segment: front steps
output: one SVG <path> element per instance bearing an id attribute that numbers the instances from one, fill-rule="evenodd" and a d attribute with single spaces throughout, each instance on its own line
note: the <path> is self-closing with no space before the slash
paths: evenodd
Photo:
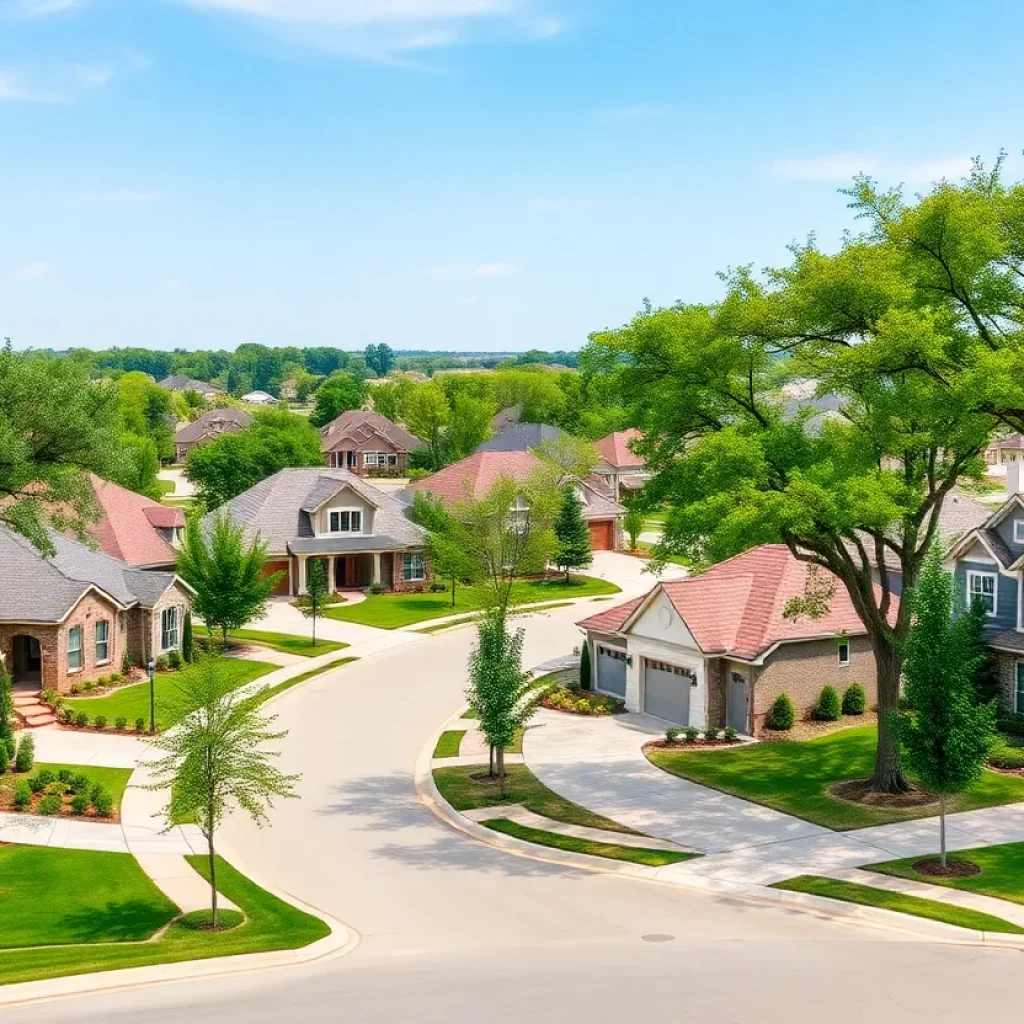
<path id="1" fill-rule="evenodd" d="M 40 692 L 31 693 L 14 691 L 13 699 L 15 714 L 21 726 L 28 728 L 36 728 L 54 724 L 57 718 L 50 707 L 41 703 L 40 699 Z"/>

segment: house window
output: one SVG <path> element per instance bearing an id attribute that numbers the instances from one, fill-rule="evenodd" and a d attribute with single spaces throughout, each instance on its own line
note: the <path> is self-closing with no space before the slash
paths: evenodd
<path id="1" fill-rule="evenodd" d="M 1015 668 L 1015 684 L 1014 707 L 1015 712 L 1019 714 L 1024 713 L 1024 661 L 1017 661 Z"/>
<path id="2" fill-rule="evenodd" d="M 425 561 L 423 553 L 419 552 L 407 552 L 403 554 L 403 579 L 406 581 L 420 581 L 425 579 Z"/>
<path id="3" fill-rule="evenodd" d="M 363 456 L 363 462 L 365 467 L 372 468 L 383 468 L 397 465 L 397 454 L 384 452 L 366 452 Z"/>
<path id="4" fill-rule="evenodd" d="M 838 646 L 838 658 L 840 666 L 849 666 L 850 662 L 850 646 L 848 642 L 841 642 Z"/>
<path id="5" fill-rule="evenodd" d="M 361 532 L 361 510 L 341 510 L 329 512 L 329 532 L 333 533 L 346 532 Z"/>
<path id="6" fill-rule="evenodd" d="M 109 621 L 105 620 L 96 621 L 95 634 L 95 659 L 98 664 L 104 663 L 110 660 L 109 655 Z"/>
<path id="7" fill-rule="evenodd" d="M 75 626 L 68 629 L 67 646 L 67 658 L 68 672 L 81 670 L 83 664 L 82 651 L 82 630 L 80 626 Z"/>
<path id="8" fill-rule="evenodd" d="M 986 614 L 991 617 L 996 616 L 997 608 L 996 574 L 984 572 L 967 571 L 967 596 L 968 604 L 972 604 L 976 601 L 980 601 L 986 610 Z"/>
<path id="9" fill-rule="evenodd" d="M 1024 519 L 1014 519 L 1014 542 L 1020 544 L 1024 544 Z"/>
<path id="10" fill-rule="evenodd" d="M 522 497 L 518 497 L 515 503 L 510 507 L 508 519 L 508 530 L 513 533 L 521 534 L 528 531 L 530 522 L 530 512 L 529 505 L 524 501 Z"/>
<path id="11" fill-rule="evenodd" d="M 168 607 L 161 612 L 161 650 L 177 649 L 179 642 L 178 607 Z"/>

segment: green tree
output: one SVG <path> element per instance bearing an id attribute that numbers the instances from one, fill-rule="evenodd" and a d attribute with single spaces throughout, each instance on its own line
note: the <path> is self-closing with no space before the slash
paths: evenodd
<path id="1" fill-rule="evenodd" d="M 457 461 L 469 455 L 484 441 L 491 436 L 491 422 L 494 411 L 491 405 L 487 400 L 475 398 L 467 394 L 457 394 L 451 401 L 450 420 L 445 432 L 443 441 L 444 461 L 449 463 Z"/>
<path id="2" fill-rule="evenodd" d="M 582 479 L 588 476 L 600 459 L 593 444 L 570 434 L 563 434 L 557 437 L 543 441 L 533 453 L 554 466 L 563 480 L 571 478 Z"/>
<path id="3" fill-rule="evenodd" d="M 361 408 L 367 396 L 367 386 L 349 373 L 340 372 L 332 376 L 322 383 L 316 392 L 314 409 L 309 418 L 310 423 L 318 427 L 328 424 L 343 412 Z"/>
<path id="4" fill-rule="evenodd" d="M 259 826 L 263 825 L 276 798 L 296 798 L 295 785 L 302 776 L 283 774 L 273 763 L 278 754 L 266 747 L 288 734 L 272 729 L 275 718 L 259 711 L 266 696 L 266 687 L 254 692 L 245 688 L 231 689 L 219 670 L 215 658 L 205 657 L 198 661 L 195 669 L 179 677 L 176 711 L 180 714 L 180 725 L 153 738 L 151 743 L 166 754 L 146 764 L 153 779 L 150 789 L 170 791 L 170 799 L 164 810 L 168 826 L 177 821 L 194 821 L 203 833 L 208 848 L 212 928 L 218 928 L 215 835 L 221 823 L 236 807 L 244 811 Z"/>
<path id="5" fill-rule="evenodd" d="M 0 651 L 0 744 L 4 744 L 6 749 L 10 751 L 13 758 L 14 746 L 13 723 L 14 711 L 11 677 L 8 671 Z"/>
<path id="6" fill-rule="evenodd" d="M 582 506 L 574 486 L 563 486 L 560 508 L 554 524 L 554 530 L 557 541 L 553 560 L 558 567 L 564 570 L 568 582 L 571 569 L 578 569 L 588 566 L 592 560 L 592 554 L 589 530 L 583 517 Z"/>
<path id="7" fill-rule="evenodd" d="M 948 796 L 959 793 L 981 777 L 985 757 L 991 746 L 995 724 L 995 703 L 979 704 L 975 698 L 974 679 L 978 659 L 971 631 L 971 616 L 954 617 L 953 578 L 943 570 L 940 547 L 936 544 L 927 556 L 917 587 L 910 598 L 915 618 L 906 643 L 906 654 L 903 666 L 906 696 L 913 712 L 903 712 L 896 718 L 908 765 L 926 788 L 940 795 L 940 856 L 942 868 L 946 867 L 946 806 Z"/>
<path id="8" fill-rule="evenodd" d="M 416 493 L 410 515 L 412 520 L 427 530 L 427 552 L 433 576 L 450 581 L 452 608 L 456 603 L 456 583 L 471 584 L 479 579 L 481 571 L 465 526 L 452 514 L 444 503 L 428 494 Z"/>
<path id="9" fill-rule="evenodd" d="M 407 378 L 390 379 L 385 383 L 374 386 L 371 391 L 371 400 L 374 411 L 395 422 L 404 421 L 404 414 L 405 402 L 414 386 Z"/>
<path id="10" fill-rule="evenodd" d="M 628 536 L 630 549 L 634 552 L 637 548 L 639 534 L 643 531 L 643 527 L 645 520 L 644 514 L 639 508 L 627 506 L 627 511 L 623 518 L 623 528 Z"/>
<path id="11" fill-rule="evenodd" d="M 129 372 L 119 377 L 117 384 L 123 429 L 126 433 L 151 440 L 159 460 L 171 460 L 175 453 L 172 423 L 175 419 L 174 398 L 171 392 L 158 386 L 147 374 L 139 372 Z"/>
<path id="12" fill-rule="evenodd" d="M 404 418 L 410 431 L 424 441 L 430 461 L 430 468 L 434 470 L 440 469 L 444 464 L 443 448 L 446 430 L 450 422 L 451 411 L 443 391 L 435 382 L 418 385 L 411 391 L 405 403 Z"/>
<path id="13" fill-rule="evenodd" d="M 394 365 L 395 361 L 394 352 L 388 344 L 367 344 L 364 354 L 365 362 L 378 378 L 386 377 Z"/>
<path id="14" fill-rule="evenodd" d="M 579 671 L 579 676 L 580 686 L 582 690 L 589 691 L 592 685 L 592 670 L 590 652 L 590 646 L 588 642 L 584 641 L 581 652 Z"/>
<path id="15" fill-rule="evenodd" d="M 323 561 L 315 558 L 307 561 L 306 566 L 306 591 L 305 600 L 301 606 L 302 614 L 311 621 L 311 633 L 312 645 L 316 646 L 316 620 L 322 617 L 328 594 L 328 583 Z"/>
<path id="16" fill-rule="evenodd" d="M 118 436 L 119 458 L 111 470 L 110 479 L 128 489 L 156 500 L 163 495 L 158 482 L 159 461 L 156 445 L 151 437 L 122 432 Z"/>
<path id="17" fill-rule="evenodd" d="M 976 700 L 984 705 L 998 699 L 1001 687 L 998 658 L 988 644 L 988 636 L 986 628 L 988 617 L 987 609 L 979 599 L 970 605 L 965 614 L 964 628 L 968 634 L 976 665 L 973 680 Z"/>
<path id="18" fill-rule="evenodd" d="M 190 663 L 194 660 L 195 650 L 194 646 L 193 623 L 191 610 L 187 610 L 185 614 L 182 635 L 182 645 L 181 649 L 183 658 L 186 663 Z"/>
<path id="19" fill-rule="evenodd" d="M 267 602 L 283 573 L 267 573 L 266 545 L 260 540 L 246 541 L 243 527 L 232 522 L 225 513 L 212 513 L 203 519 L 192 518 L 186 528 L 184 540 L 177 556 L 177 573 L 194 589 L 193 608 L 211 630 L 219 630 L 225 648 L 228 630 L 238 629 L 264 614 Z"/>

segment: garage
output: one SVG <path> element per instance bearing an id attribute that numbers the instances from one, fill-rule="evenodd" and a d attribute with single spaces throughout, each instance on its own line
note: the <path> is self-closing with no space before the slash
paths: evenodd
<path id="1" fill-rule="evenodd" d="M 663 662 L 645 659 L 643 709 L 648 714 L 672 722 L 685 725 L 689 724 L 690 693 L 696 677 L 693 671 Z"/>
<path id="2" fill-rule="evenodd" d="M 596 665 L 597 670 L 596 687 L 601 690 L 624 698 L 626 690 L 626 680 L 627 670 L 626 655 L 624 651 L 598 644 L 596 648 L 597 652 Z"/>
<path id="3" fill-rule="evenodd" d="M 592 550 L 614 550 L 614 520 L 595 520 L 588 523 Z"/>
<path id="4" fill-rule="evenodd" d="M 289 560 L 280 560 L 278 561 L 267 561 L 264 571 L 266 575 L 272 575 L 278 572 L 284 573 L 275 585 L 273 592 L 275 596 L 288 596 L 290 592 Z"/>

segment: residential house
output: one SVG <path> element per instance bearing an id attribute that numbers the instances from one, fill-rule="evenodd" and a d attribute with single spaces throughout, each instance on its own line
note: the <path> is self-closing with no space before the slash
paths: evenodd
<path id="1" fill-rule="evenodd" d="M 744 734 L 758 733 L 774 700 L 783 692 L 789 695 L 799 716 L 809 716 L 824 685 L 831 684 L 841 693 L 854 682 L 864 687 L 870 706 L 877 702 L 875 659 L 862 623 L 845 588 L 838 583 L 827 614 L 820 619 L 788 619 L 784 614 L 789 599 L 804 594 L 810 565 L 795 558 L 785 545 L 764 545 L 717 564 L 699 575 L 657 584 L 647 595 L 593 614 L 579 623 L 589 644 L 595 689 L 624 699 L 628 710 L 646 713 L 671 723 L 699 728 L 731 726 Z M 893 618 L 899 601 L 893 600 Z"/>
<path id="2" fill-rule="evenodd" d="M 545 424 L 521 423 L 516 422 L 508 425 L 476 447 L 475 452 L 525 452 L 539 448 L 543 443 L 554 441 L 567 433 L 558 427 Z"/>
<path id="3" fill-rule="evenodd" d="M 407 493 L 429 493 L 449 503 L 482 499 L 501 478 L 524 482 L 545 463 L 529 451 L 479 450 L 475 453 L 431 475 L 409 485 Z M 584 518 L 588 524 L 592 548 L 596 550 L 618 550 L 622 545 L 621 519 L 626 510 L 615 501 L 603 480 L 591 476 L 575 483 Z"/>
<path id="4" fill-rule="evenodd" d="M 277 399 L 266 391 L 260 390 L 249 391 L 239 399 L 244 403 L 254 405 L 267 406 L 277 404 Z"/>
<path id="5" fill-rule="evenodd" d="M 252 424 L 252 417 L 250 413 L 234 407 L 226 407 L 210 410 L 191 422 L 180 426 L 175 435 L 176 461 L 180 463 L 184 461 L 189 451 L 197 445 L 215 439 L 223 434 L 239 432 Z"/>
<path id="6" fill-rule="evenodd" d="M 642 437 L 641 431 L 635 429 L 613 432 L 595 443 L 601 460 L 592 472 L 605 479 L 611 488 L 616 500 L 620 499 L 623 491 L 632 492 L 639 490 L 650 477 L 643 458 L 632 451 L 630 443 Z"/>
<path id="7" fill-rule="evenodd" d="M 329 467 L 346 469 L 359 476 L 403 476 L 407 473 L 409 453 L 423 447 L 423 442 L 397 424 L 376 412 L 364 410 L 348 410 L 320 429 L 321 445 Z"/>
<path id="8" fill-rule="evenodd" d="M 195 392 L 207 399 L 212 399 L 221 393 L 221 389 L 207 382 L 194 379 L 184 375 L 171 375 L 158 382 L 159 386 L 170 390 L 184 392 Z"/>
<path id="9" fill-rule="evenodd" d="M 985 460 L 988 465 L 1005 465 L 1012 462 L 1024 461 L 1024 435 L 1017 433 L 1013 433 L 1006 436 L 995 438 L 986 449 Z"/>
<path id="10" fill-rule="evenodd" d="M 260 539 L 268 547 L 268 571 L 282 573 L 276 592 L 280 595 L 299 595 L 307 592 L 307 565 L 312 557 L 324 561 L 330 591 L 360 589 L 376 583 L 394 591 L 422 590 L 429 581 L 429 565 L 425 556 L 425 532 L 407 518 L 408 507 L 353 473 L 341 468 L 285 468 L 239 495 L 209 517 L 225 512 L 242 527 L 248 540 Z"/>
<path id="11" fill-rule="evenodd" d="M 176 559 L 176 550 L 185 526 L 185 518 L 182 510 L 169 507 L 92 474 L 90 479 L 101 517 L 87 528 L 90 537 L 102 552 L 137 568 L 167 570 L 173 570 Z"/>
<path id="12" fill-rule="evenodd" d="M 163 653 L 180 650 L 185 614 L 190 606 L 191 590 L 175 574 L 141 569 L 56 533 L 50 538 L 56 553 L 45 558 L 26 538 L 0 526 L 0 650 L 17 686 L 67 692 L 73 684 L 121 670 L 126 654 L 140 666 Z"/>

